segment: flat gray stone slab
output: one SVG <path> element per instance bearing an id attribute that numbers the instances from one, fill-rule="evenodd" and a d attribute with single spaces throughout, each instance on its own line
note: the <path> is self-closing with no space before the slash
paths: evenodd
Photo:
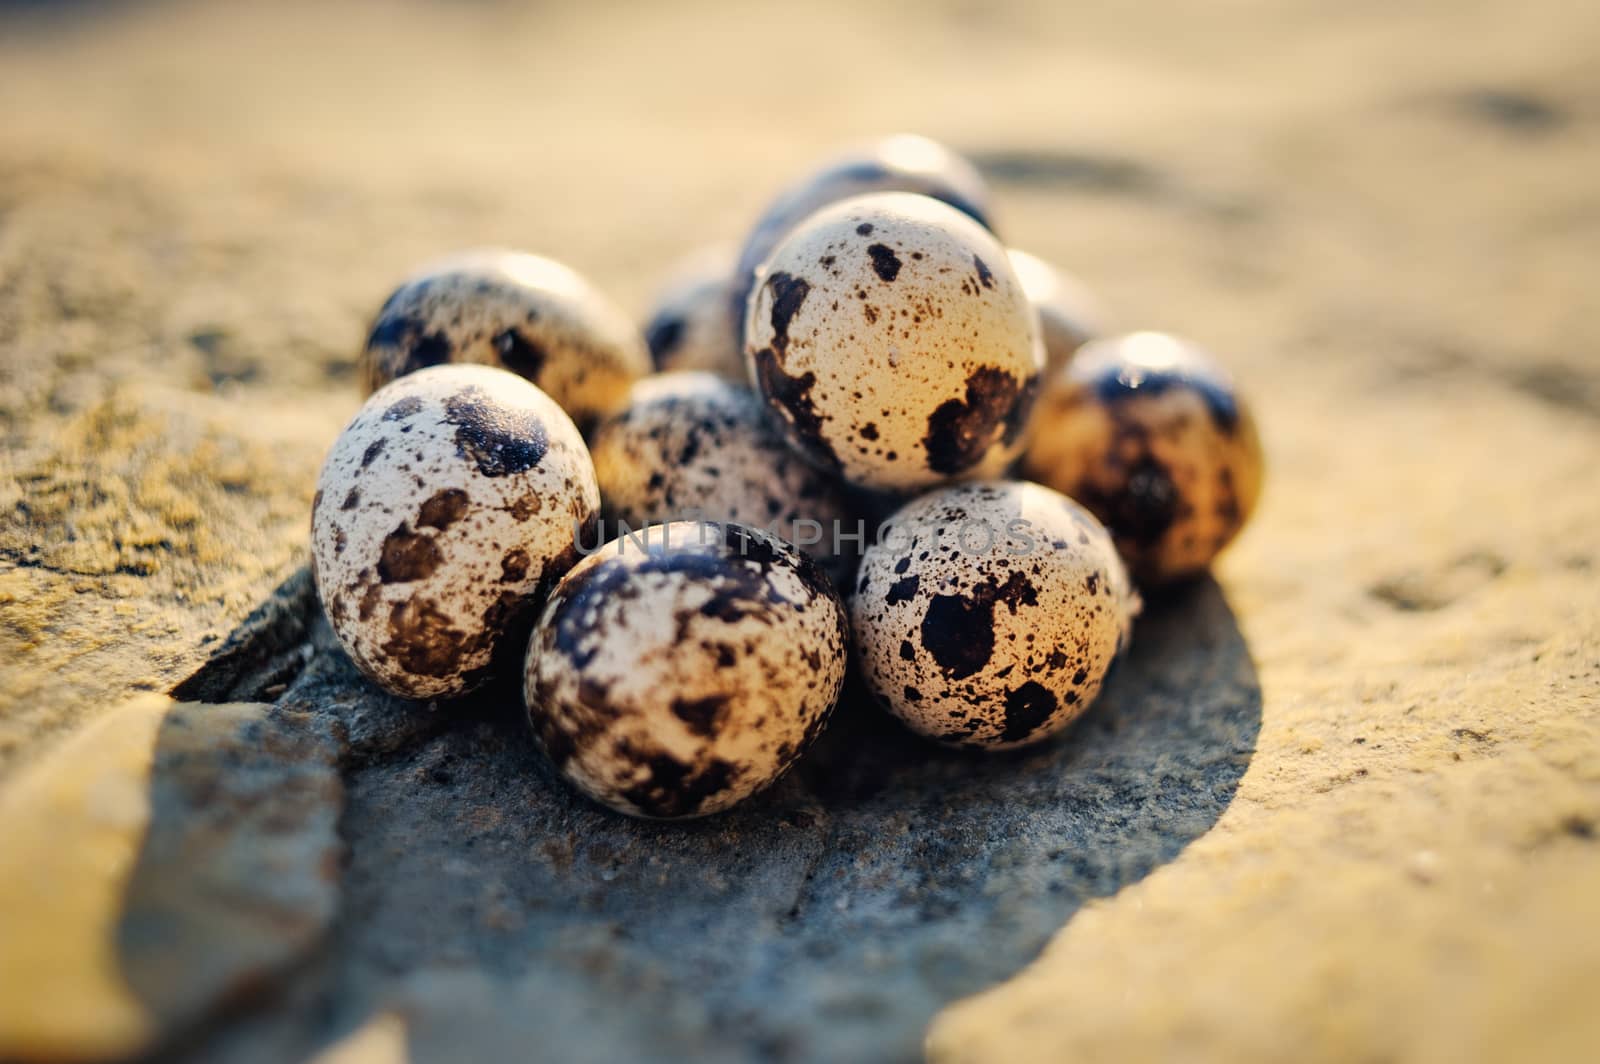
<path id="1" fill-rule="evenodd" d="M 281 698 L 283 710 L 341 722 L 351 740 L 344 833 L 350 844 L 340 919 L 325 962 L 297 992 L 316 1006 L 262 1024 L 283 1029 L 238 1041 L 239 1060 L 258 1052 L 262 1036 L 312 1049 L 403 1003 L 429 1030 L 489 1049 L 534 1037 L 548 1059 L 913 1059 L 928 1023 L 941 1005 L 1005 979 L 1031 960 L 1078 906 L 1144 876 L 1216 822 L 1250 760 L 1262 703 L 1251 658 L 1218 587 L 1207 580 L 1152 606 L 1102 700 L 1069 733 L 1038 749 L 999 757 L 948 751 L 911 736 L 851 688 L 819 745 L 773 791 L 726 815 L 675 824 L 630 820 L 587 801 L 551 775 L 531 743 L 515 688 L 496 689 L 458 704 L 431 706 L 388 698 L 361 679 L 313 616 L 310 662 Z M 550 1026 L 535 1022 L 539 1002 L 560 998 L 564 1021 Z M 198 1058 L 231 1059 L 219 1046 L 204 1045 Z M 471 1007 L 439 1006 L 466 993 Z M 418 993 L 418 980 L 448 994 Z"/>

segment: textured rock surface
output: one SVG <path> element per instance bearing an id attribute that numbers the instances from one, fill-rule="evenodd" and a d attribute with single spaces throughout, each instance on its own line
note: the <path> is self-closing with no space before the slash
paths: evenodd
<path id="1" fill-rule="evenodd" d="M 27 768 L 0 795 L 0 937 L 7 961 L 0 971 L 0 1058 L 94 1059 L 126 1055 L 182 1035 L 210 1011 L 248 999 L 316 943 L 333 916 L 340 851 L 336 827 L 343 789 L 334 764 L 339 748 L 329 728 L 307 717 L 276 713 L 270 705 L 177 703 L 153 694 L 118 707 Z"/>
<path id="2" fill-rule="evenodd" d="M 983 991 L 932 1019 L 928 1045 L 938 1059 L 1573 1059 L 1598 1040 L 1600 869 L 1599 325 L 1591 310 L 1600 162 L 1600 38 L 1581 4 L 1420 1 L 1374 7 L 1248 2 L 1140 15 L 1120 3 L 1020 6 L 822 4 L 808 11 L 675 5 L 593 14 L 505 4 L 368 6 L 148 4 L 6 5 L 0 38 L 0 437 L 0 775 L 12 777 L 135 687 L 168 688 L 224 646 L 184 698 L 269 700 L 345 729 L 350 857 L 337 919 L 315 953 L 265 995 L 192 1031 L 191 1059 L 282 1062 L 333 1050 L 442 1061 L 459 1045 L 545 1046 L 605 1060 L 643 1043 L 666 1055 L 821 1055 L 859 1037 L 908 1055 L 936 1006 Z M 353 685 L 296 580 L 316 462 L 357 403 L 354 356 L 378 302 L 413 265 L 464 245 L 519 244 L 568 260 L 635 309 L 683 249 L 738 233 L 789 175 L 847 139 L 910 126 L 969 150 L 996 184 L 1000 229 L 1089 282 L 1121 324 L 1192 335 L 1228 362 L 1255 403 L 1269 462 L 1261 510 L 1208 589 L 1154 608 L 1113 696 L 1037 763 L 926 759 L 858 717 L 759 810 L 675 830 L 612 822 L 535 773 L 525 739 L 492 693 L 464 710 L 393 703 Z M 108 917 L 56 929 L 55 941 L 105 958 Z M 848 747 L 863 732 L 885 745 L 873 759 Z"/>
<path id="3" fill-rule="evenodd" d="M 195 1059 L 282 1059 L 334 1042 L 399 1001 L 446 1043 L 477 1047 L 468 1059 L 528 1036 L 529 1001 L 555 999 L 569 1020 L 538 1034 L 551 1059 L 632 1059 L 658 1052 L 694 1058 L 902 1059 L 915 1056 L 926 1024 L 942 1003 L 1003 978 L 1033 956 L 1074 908 L 1140 877 L 1208 829 L 1224 808 L 1247 765 L 1260 721 L 1260 689 L 1248 652 L 1218 588 L 1208 582 L 1154 609 L 1103 701 L 1067 739 L 1023 754 L 988 758 L 945 751 L 899 730 L 853 691 L 817 749 L 773 791 L 728 815 L 683 825 L 622 819 L 583 799 L 547 774 L 520 719 L 515 689 L 494 692 L 431 716 L 433 729 L 397 721 L 405 745 L 370 753 L 352 768 L 344 830 L 350 842 L 342 915 L 326 962 L 302 978 L 300 1008 L 262 1013 L 237 1043 L 203 1044 Z M 290 704 L 354 707 L 374 696 L 342 654 L 317 654 L 283 699 Z M 441 980 L 472 1007 L 444 1006 L 417 988 Z"/>

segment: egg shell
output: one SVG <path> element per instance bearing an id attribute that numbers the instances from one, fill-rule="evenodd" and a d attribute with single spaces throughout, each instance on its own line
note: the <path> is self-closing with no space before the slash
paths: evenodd
<path id="1" fill-rule="evenodd" d="M 1045 740 L 1082 714 L 1098 694 L 1110 665 L 1127 643 L 1140 602 L 1106 532 L 1088 511 L 1064 496 L 1033 483 L 996 481 L 946 487 L 915 500 L 893 516 L 883 538 L 864 553 L 851 605 L 852 626 L 863 679 L 882 704 L 912 730 L 946 745 L 995 749 L 1013 748 Z"/>
<path id="2" fill-rule="evenodd" d="M 652 818 L 691 817 L 724 810 L 777 780 L 821 732 L 838 695 L 846 667 L 849 628 L 840 598 L 815 563 L 783 540 L 740 526 L 679 522 L 654 530 L 647 543 L 625 536 L 581 561 L 555 589 L 527 650 L 525 695 L 536 740 L 562 776 L 591 798 L 621 813 Z"/>
<path id="3" fill-rule="evenodd" d="M 972 164 L 942 144 L 921 135 L 902 133 L 849 147 L 794 181 L 770 202 L 745 239 L 732 275 L 732 294 L 727 313 L 737 341 L 742 341 L 746 303 L 771 252 L 800 222 L 819 209 L 848 198 L 872 192 L 911 192 L 941 200 L 992 230 L 990 195 L 986 182 Z"/>
<path id="4" fill-rule="evenodd" d="M 572 421 L 547 395 L 520 377 L 489 367 L 452 364 L 411 373 L 374 393 L 334 443 L 321 470 L 312 513 L 312 564 L 319 596 L 339 641 L 361 671 L 386 690 L 411 698 L 444 698 L 462 695 L 483 681 L 499 646 L 527 632 L 540 591 L 579 559 L 576 538 L 598 520 L 599 493 L 588 452 Z"/>
<path id="5" fill-rule="evenodd" d="M 1046 261 L 1027 252 L 1013 248 L 1008 250 L 1008 256 L 1026 295 L 1038 313 L 1046 357 L 1045 376 L 1049 377 L 1067 363 L 1078 349 L 1105 332 L 1105 314 L 1095 297 L 1080 281 Z"/>
<path id="6" fill-rule="evenodd" d="M 795 448 L 819 467 L 865 488 L 903 490 L 999 474 L 1022 449 L 1044 359 L 1037 318 L 1002 248 L 990 233 L 955 209 L 926 196 L 884 192 L 850 199 L 813 214 L 776 248 L 748 307 L 746 359 L 753 380 Z"/>
<path id="7" fill-rule="evenodd" d="M 651 370 L 651 362 L 642 337 L 624 312 L 575 271 L 553 260 L 511 250 L 470 251 L 430 265 L 399 287 L 384 304 L 372 326 L 361 360 L 362 377 L 368 392 L 417 369 L 447 363 L 476 363 L 512 371 L 544 389 L 585 432 L 595 420 L 624 403 L 631 382 Z"/>
<path id="8" fill-rule="evenodd" d="M 731 250 L 711 246 L 695 252 L 675 267 L 657 296 L 644 328 L 644 336 L 657 371 L 702 370 L 740 381 L 746 378 L 740 342 L 727 308 L 733 297 L 733 256 Z"/>
<path id="9" fill-rule="evenodd" d="M 1022 464 L 1023 475 L 1078 499 L 1106 523 L 1137 582 L 1153 587 L 1200 574 L 1245 525 L 1259 498 L 1262 473 L 1261 446 L 1253 418 L 1226 371 L 1211 356 L 1192 343 L 1167 334 L 1144 332 L 1088 343 L 1045 387 L 1034 437 Z"/>
<path id="10" fill-rule="evenodd" d="M 679 372 L 647 378 L 634 386 L 630 405 L 596 429 L 591 448 L 607 521 L 623 521 L 635 530 L 648 522 L 693 519 L 738 523 L 774 532 L 820 558 L 834 557 L 835 531 L 851 512 L 837 485 L 790 450 L 752 389 L 705 372 Z"/>

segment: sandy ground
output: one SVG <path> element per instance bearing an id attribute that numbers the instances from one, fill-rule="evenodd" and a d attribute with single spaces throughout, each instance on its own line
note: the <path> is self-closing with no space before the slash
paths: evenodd
<path id="1" fill-rule="evenodd" d="M 1593 997 L 1600 984 L 1600 595 L 1600 321 L 1593 312 L 1600 205 L 1600 18 L 1565 1 L 1366 4 L 1236 1 L 1132 11 L 1127 4 L 525 5 L 478 3 L 4 5 L 0 15 L 0 614 L 0 781 L 133 691 L 169 688 L 302 561 L 311 482 L 324 448 L 357 405 L 353 361 L 365 323 L 395 279 L 434 254 L 492 242 L 565 258 L 641 313 L 663 269 L 702 243 L 735 239 L 773 189 L 815 156 L 858 136 L 908 128 L 946 140 L 988 169 L 1008 240 L 1077 271 L 1125 326 L 1172 328 L 1204 341 L 1230 362 L 1254 399 L 1271 463 L 1263 508 L 1218 575 L 1260 677 L 1264 707 L 1253 759 L 1216 826 L 1146 878 L 1083 908 L 1017 976 L 940 1014 L 927 1039 L 937 1059 L 1580 1059 L 1600 1038 Z"/>

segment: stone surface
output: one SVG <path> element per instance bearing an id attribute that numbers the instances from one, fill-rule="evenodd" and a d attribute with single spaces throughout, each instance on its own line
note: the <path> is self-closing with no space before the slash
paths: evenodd
<path id="1" fill-rule="evenodd" d="M 336 827 L 343 790 L 334 766 L 339 747 L 328 729 L 260 703 L 180 704 L 152 694 L 116 708 L 23 770 L 0 793 L 0 934 L 5 963 L 0 969 L 0 1059 L 110 1059 L 162 1045 L 222 1006 L 246 1001 L 315 943 L 333 916 L 340 848 Z"/>
<path id="2" fill-rule="evenodd" d="M 947 751 L 904 732 L 851 690 L 817 749 L 773 791 L 726 815 L 683 825 L 619 818 L 554 779 L 535 751 L 514 686 L 392 723 L 397 744 L 370 747 L 351 777 L 344 828 L 351 847 L 330 961 L 303 977 L 299 1007 L 263 1014 L 239 1044 L 202 1044 L 195 1059 L 252 1060 L 309 1053 L 365 1025 L 371 1014 L 407 1001 L 429 1034 L 412 1060 L 451 1060 L 425 1044 L 483 1047 L 466 1055 L 481 1060 L 527 1036 L 529 1001 L 557 1001 L 567 1021 L 538 1035 L 552 1059 L 634 1059 L 660 1053 L 676 1058 L 911 1059 L 939 1005 L 1004 977 L 1031 958 L 1073 909 L 1147 873 L 1207 830 L 1226 806 L 1250 759 L 1262 709 L 1255 668 L 1219 588 L 1208 581 L 1153 607 L 1102 701 L 1066 738 L 1020 754 L 987 757 Z M 285 695 L 284 703 L 355 709 L 378 698 L 336 647 L 325 647 Z M 420 973 L 471 1000 L 469 1008 L 442 1005 L 417 989 Z"/>
<path id="3" fill-rule="evenodd" d="M 309 725 L 343 728 L 351 860 L 338 918 L 314 954 L 261 998 L 195 1028 L 184 1048 L 192 1060 L 304 1060 L 354 1041 L 437 1061 L 470 1039 L 599 1054 L 646 1042 L 663 1055 L 812 1056 L 856 1043 L 912 1055 L 935 1008 L 926 1046 L 937 1059 L 1571 1059 L 1596 1042 L 1600 869 L 1599 326 L 1591 310 L 1600 151 L 1599 31 L 1581 4 L 1424 1 L 1361 7 L 1263 0 L 1143 13 L 1118 3 L 927 6 L 907 1 L 788 9 L 700 4 L 565 10 L 519 5 L 209 5 L 194 3 L 0 6 L 0 436 L 0 773 L 17 774 L 137 686 L 168 688 L 244 629 L 189 697 L 277 699 Z M 567 260 L 636 309 L 683 249 L 739 233 L 787 177 L 844 140 L 915 128 L 968 151 L 996 184 L 1000 230 L 1086 280 L 1122 324 L 1192 335 L 1231 365 L 1260 418 L 1268 466 L 1261 510 L 1218 569 L 1219 588 L 1156 607 L 1109 703 L 1049 752 L 1043 779 L 1014 764 L 916 758 L 859 716 L 760 809 L 671 831 L 610 821 L 539 775 L 506 700 L 432 709 L 382 701 L 352 684 L 310 612 L 262 625 L 300 564 L 316 462 L 357 403 L 354 362 L 369 315 L 411 266 L 464 245 L 515 244 Z M 73 957 L 104 949 L 104 936 L 50 924 Z M 1031 819 L 1073 842 L 1049 862 Z M 92 963 L 80 968 L 84 1000 L 108 999 Z M 137 1037 L 137 1009 L 104 1037 Z M 929 806 L 936 783 L 967 801 Z M 1259 686 L 1259 725 L 1239 706 Z M 1047 805 L 1014 809 L 1014 787 Z"/>

